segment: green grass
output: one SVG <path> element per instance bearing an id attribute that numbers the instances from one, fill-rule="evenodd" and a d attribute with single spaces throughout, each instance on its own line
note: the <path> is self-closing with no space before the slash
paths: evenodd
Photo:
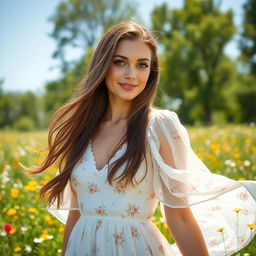
<path id="1" fill-rule="evenodd" d="M 60 255 L 60 251 L 62 244 L 64 225 L 50 215 L 46 210 L 46 202 L 38 199 L 38 192 L 43 184 L 52 178 L 56 171 L 55 166 L 45 172 L 37 175 L 26 175 L 17 162 L 19 161 L 28 166 L 40 163 L 46 154 L 38 150 L 46 146 L 47 134 L 45 131 L 25 133 L 11 132 L 5 131 L 0 133 L 0 183 L 1 187 L 0 198 L 0 205 L 2 212 L 0 219 L 0 255 Z M 256 166 L 254 165 L 256 158 L 256 127 L 234 126 L 229 126 L 225 127 L 195 128 L 188 128 L 192 147 L 197 154 L 211 171 L 224 175 L 233 179 L 256 179 Z M 158 205 L 154 215 L 154 222 L 165 236 L 170 243 L 173 242 L 165 222 L 164 222 Z M 255 238 L 247 247 L 240 251 L 241 255 L 248 253 L 251 255 L 256 255 L 255 242 Z M 4 232 L 4 224 L 12 224 L 12 233 Z M 44 241 L 40 243 L 35 243 L 33 239 L 41 237 Z M 232 162 L 234 166 L 229 166 L 224 162 L 228 159 Z"/>

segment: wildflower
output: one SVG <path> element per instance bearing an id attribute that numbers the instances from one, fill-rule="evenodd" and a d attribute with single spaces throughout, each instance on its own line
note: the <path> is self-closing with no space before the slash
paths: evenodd
<path id="1" fill-rule="evenodd" d="M 30 208 L 27 210 L 31 213 L 34 213 L 38 210 L 35 208 Z"/>
<path id="2" fill-rule="evenodd" d="M 4 227 L 5 231 L 9 232 L 12 228 L 12 225 L 10 224 L 5 224 Z"/>
<path id="3" fill-rule="evenodd" d="M 45 240 L 44 239 L 40 237 L 41 238 L 34 238 L 33 242 L 34 241 L 36 243 L 41 243 Z"/>
<path id="4" fill-rule="evenodd" d="M 252 229 L 256 228 L 256 225 L 254 224 L 248 224 L 247 227 L 249 227 L 252 231 Z"/>
<path id="5" fill-rule="evenodd" d="M 216 232 L 223 232 L 224 228 L 220 228 L 216 230 L 218 231 Z"/>
<path id="6" fill-rule="evenodd" d="M 250 164 L 251 164 L 249 160 L 245 160 L 244 162 L 244 166 L 250 166 Z"/>
<path id="7" fill-rule="evenodd" d="M 17 212 L 16 209 L 12 208 L 11 208 L 7 211 L 7 215 L 10 216 L 14 216 L 16 213 Z"/>
<path id="8" fill-rule="evenodd" d="M 241 177 L 237 180 L 240 181 L 247 180 L 243 177 Z"/>
<path id="9" fill-rule="evenodd" d="M 5 230 L 3 231 L 1 231 L 0 234 L 2 236 L 6 236 L 6 234 L 7 234 Z"/>
<path id="10" fill-rule="evenodd" d="M 63 233 L 64 231 L 64 227 L 60 227 L 59 230 L 60 233 Z"/>
<path id="11" fill-rule="evenodd" d="M 21 248 L 20 247 L 16 247 L 14 250 L 14 252 L 20 252 L 21 250 Z"/>
<path id="12" fill-rule="evenodd" d="M 21 227 L 22 234 L 23 233 L 27 231 L 27 227 Z"/>
<path id="13" fill-rule="evenodd" d="M 25 247 L 25 251 L 29 253 L 33 250 L 32 249 L 30 246 L 26 245 Z"/>
<path id="14" fill-rule="evenodd" d="M 243 209 L 234 208 L 234 211 L 238 213 Z"/>
<path id="15" fill-rule="evenodd" d="M 18 229 L 13 228 L 8 232 L 11 234 L 15 234 L 17 230 Z"/>

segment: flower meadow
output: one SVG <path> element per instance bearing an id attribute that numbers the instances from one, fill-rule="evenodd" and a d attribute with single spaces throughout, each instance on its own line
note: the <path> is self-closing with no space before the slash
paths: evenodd
<path id="1" fill-rule="evenodd" d="M 23 133 L 5 132 L 0 132 L 0 205 L 1 209 L 0 222 L 0 256 L 29 255 L 61 255 L 62 240 L 65 226 L 60 222 L 49 214 L 46 209 L 46 200 L 39 200 L 38 193 L 41 187 L 49 181 L 56 174 L 57 168 L 53 166 L 44 172 L 36 175 L 27 175 L 19 165 L 19 161 L 26 166 L 33 166 L 42 162 L 47 153 L 40 150 L 46 146 L 47 136 L 46 132 Z M 238 180 L 256 180 L 256 126 L 231 125 L 226 127 L 188 128 L 192 147 L 195 152 L 211 171 Z M 174 242 L 161 215 L 159 206 L 158 206 L 152 219 L 155 224 L 165 236 L 170 243 Z M 256 256 L 256 237 L 249 244 L 236 255 L 252 256 Z M 225 226 L 216 230 L 224 239 Z M 248 223 L 247 226 L 252 232 L 256 227 L 256 223 Z M 233 211 L 239 217 L 240 212 L 244 209 L 235 208 Z"/>

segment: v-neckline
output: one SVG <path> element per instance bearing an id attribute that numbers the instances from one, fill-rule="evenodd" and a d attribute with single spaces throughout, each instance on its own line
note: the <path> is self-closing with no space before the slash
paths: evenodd
<path id="1" fill-rule="evenodd" d="M 95 170 L 99 173 L 103 171 L 119 152 L 120 151 L 122 150 L 127 143 L 125 143 L 120 147 L 109 161 L 109 162 L 106 163 L 103 167 L 99 169 L 97 168 L 97 164 L 95 155 L 92 144 L 92 142 L 90 139 L 89 146 L 90 150 L 94 164 Z"/>

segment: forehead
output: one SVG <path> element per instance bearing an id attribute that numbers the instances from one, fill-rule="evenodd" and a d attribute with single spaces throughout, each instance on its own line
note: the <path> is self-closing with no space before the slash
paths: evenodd
<path id="1" fill-rule="evenodd" d="M 124 39 L 119 42 L 115 51 L 114 55 L 117 54 L 123 55 L 124 56 L 130 59 L 135 59 L 148 58 L 150 61 L 151 57 L 151 50 L 148 45 L 141 40 L 130 40 Z"/>

